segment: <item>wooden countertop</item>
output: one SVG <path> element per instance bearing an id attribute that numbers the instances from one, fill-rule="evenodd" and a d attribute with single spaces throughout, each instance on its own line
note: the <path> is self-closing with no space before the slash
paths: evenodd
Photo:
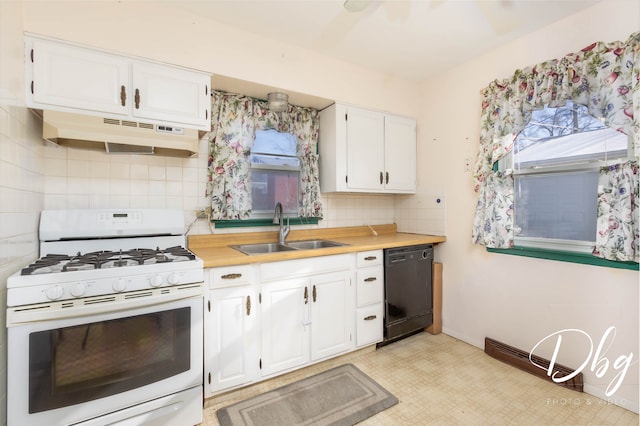
<path id="1" fill-rule="evenodd" d="M 254 255 L 247 255 L 230 247 L 232 245 L 274 242 L 278 241 L 278 232 L 233 233 L 225 234 L 193 235 L 188 237 L 188 248 L 204 261 L 204 268 L 269 262 L 348 253 L 421 244 L 438 244 L 446 241 L 446 237 L 439 236 L 405 233 L 398 233 L 395 224 L 385 225 L 331 228 L 307 230 L 292 230 L 286 240 L 287 242 L 301 240 L 324 239 L 346 244 L 342 246 L 308 250 L 296 250 Z"/>

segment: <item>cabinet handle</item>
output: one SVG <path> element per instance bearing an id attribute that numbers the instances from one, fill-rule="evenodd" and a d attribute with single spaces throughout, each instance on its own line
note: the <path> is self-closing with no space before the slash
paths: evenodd
<path id="1" fill-rule="evenodd" d="M 368 256 L 363 259 L 366 261 L 372 261 L 377 259 L 377 256 Z"/>
<path id="2" fill-rule="evenodd" d="M 30 59 L 33 64 L 34 61 L 34 49 L 31 49 L 30 52 Z"/>
<path id="3" fill-rule="evenodd" d="M 250 316 L 251 310 L 251 300 L 250 296 L 247 296 L 246 303 L 246 315 L 249 316 Z"/>
<path id="4" fill-rule="evenodd" d="M 221 276 L 221 279 L 237 279 L 242 277 L 242 274 L 240 273 L 230 273 Z"/>
<path id="5" fill-rule="evenodd" d="M 135 89 L 135 94 L 134 98 L 135 106 L 136 109 L 139 109 L 140 101 L 140 92 L 138 88 Z"/>
<path id="6" fill-rule="evenodd" d="M 386 179 L 385 183 L 388 184 L 389 182 L 389 173 L 387 172 L 385 173 Z"/>
<path id="7" fill-rule="evenodd" d="M 317 299 L 317 296 L 316 285 L 313 285 L 312 296 L 314 304 L 315 303 Z"/>
<path id="8" fill-rule="evenodd" d="M 122 84 L 120 93 L 121 105 L 124 107 L 126 104 L 126 87 L 123 85 Z"/>
<path id="9" fill-rule="evenodd" d="M 383 182 L 383 173 L 381 170 L 379 174 L 379 179 L 381 185 Z"/>
<path id="10" fill-rule="evenodd" d="M 305 287 L 304 294 L 304 303 L 307 304 L 308 304 L 309 299 L 308 288 L 309 287 Z"/>
<path id="11" fill-rule="evenodd" d="M 367 321 L 373 320 L 377 318 L 377 316 L 375 315 L 372 315 L 365 317 L 364 320 Z"/>
<path id="12" fill-rule="evenodd" d="M 34 94 L 34 82 L 32 79 L 30 87 L 31 89 L 31 93 Z"/>
<path id="13" fill-rule="evenodd" d="M 377 280 L 377 278 L 375 277 L 369 277 L 363 280 L 366 282 L 372 282 Z"/>

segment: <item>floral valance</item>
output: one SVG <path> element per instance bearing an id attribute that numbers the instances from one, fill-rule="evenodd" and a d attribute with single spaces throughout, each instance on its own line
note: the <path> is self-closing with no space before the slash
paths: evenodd
<path id="1" fill-rule="evenodd" d="M 481 92 L 482 100 L 480 142 L 480 151 L 475 165 L 474 176 L 476 193 L 495 163 L 513 148 L 514 139 L 530 120 L 532 111 L 546 106 L 554 107 L 563 106 L 569 98 L 575 103 L 585 105 L 592 116 L 605 119 L 607 125 L 628 135 L 633 141 L 635 156 L 640 157 L 640 32 L 631 35 L 627 40 L 610 43 L 596 42 L 577 52 L 569 54 L 560 59 L 554 59 L 516 71 L 510 79 L 494 81 Z"/>

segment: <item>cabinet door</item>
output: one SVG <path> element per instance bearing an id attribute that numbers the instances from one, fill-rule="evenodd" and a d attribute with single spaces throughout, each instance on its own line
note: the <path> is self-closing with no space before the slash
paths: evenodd
<path id="1" fill-rule="evenodd" d="M 345 272 L 327 274 L 311 277 L 311 286 L 312 303 L 311 312 L 311 359 L 314 361 L 347 351 L 351 346 L 351 338 L 353 330 L 353 303 L 351 287 L 350 272 Z"/>
<path id="2" fill-rule="evenodd" d="M 384 114 L 357 108 L 348 108 L 347 115 L 347 186 L 348 190 L 379 192 L 383 189 L 384 161 Z"/>
<path id="3" fill-rule="evenodd" d="M 262 344 L 262 375 L 267 376 L 302 365 L 309 362 L 310 356 L 309 328 L 310 324 L 310 309 L 311 297 L 307 279 L 296 279 L 266 284 L 262 286 L 261 318 Z"/>
<path id="4" fill-rule="evenodd" d="M 129 94 L 129 64 L 127 60 L 100 52 L 38 39 L 27 39 L 27 80 L 27 102 L 29 106 L 42 108 L 46 105 L 68 108 L 127 115 L 131 101 Z"/>
<path id="5" fill-rule="evenodd" d="M 133 62 L 133 117 L 143 118 L 200 126 L 210 128 L 209 118 L 210 101 L 209 97 L 210 79 L 208 75 L 192 71 L 151 63 Z"/>
<path id="6" fill-rule="evenodd" d="M 384 127 L 385 155 L 385 192 L 415 193 L 416 189 L 416 121 L 413 119 L 390 115 L 386 115 Z"/>
<path id="7" fill-rule="evenodd" d="M 210 396 L 218 391 L 251 382 L 257 379 L 259 371 L 259 345 L 258 318 L 259 306 L 257 296 L 257 292 L 253 286 L 218 289 L 210 291 L 209 307 L 205 324 L 205 380 L 206 396 Z"/>

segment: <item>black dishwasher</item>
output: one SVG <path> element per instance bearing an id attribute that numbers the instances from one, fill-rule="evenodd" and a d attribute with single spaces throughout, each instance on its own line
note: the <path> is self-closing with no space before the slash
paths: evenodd
<path id="1" fill-rule="evenodd" d="M 385 298 L 384 341 L 378 345 L 383 345 L 423 330 L 433 323 L 432 278 L 433 245 L 415 245 L 384 250 Z"/>

